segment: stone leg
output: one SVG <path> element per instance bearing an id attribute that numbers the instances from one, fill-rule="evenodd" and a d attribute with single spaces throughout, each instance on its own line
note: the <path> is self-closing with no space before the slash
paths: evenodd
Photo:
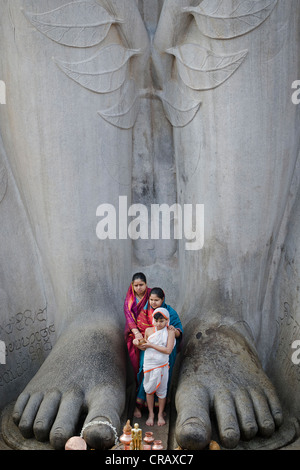
<path id="1" fill-rule="evenodd" d="M 205 204 L 205 238 L 203 250 L 188 252 L 182 242 L 179 259 L 182 307 L 177 309 L 185 314 L 185 323 L 192 322 L 193 328 L 187 328 L 182 366 L 176 400 L 178 414 L 177 437 L 180 446 L 191 448 L 202 448 L 210 441 L 210 412 L 216 415 L 222 444 L 228 447 L 235 447 L 241 435 L 253 437 L 257 431 L 266 436 L 271 434 L 282 419 L 282 413 L 272 385 L 263 372 L 262 365 L 275 340 L 262 317 L 266 315 L 273 324 L 276 320 L 276 312 L 271 309 L 264 311 L 272 264 L 277 251 L 278 235 L 284 227 L 291 183 L 296 175 L 296 163 L 299 151 L 299 108 L 292 103 L 292 84 L 299 73 L 298 39 L 299 35 L 299 2 L 295 1 L 288 5 L 278 2 L 268 19 L 250 32 L 228 40 L 218 35 L 213 40 L 200 32 L 194 21 L 181 41 L 187 44 L 199 44 L 217 54 L 226 54 L 247 50 L 247 57 L 237 71 L 220 86 L 201 92 L 193 91 L 194 98 L 201 99 L 201 107 L 191 123 L 174 131 L 179 203 Z M 231 328 L 235 324 L 250 332 L 250 348 L 241 335 Z M 169 38 L 161 22 L 161 35 L 165 41 Z M 164 42 L 165 49 L 175 45 Z M 172 9 L 170 4 L 168 12 L 172 17 Z M 259 355 L 253 351 L 256 345 Z"/>
<path id="2" fill-rule="evenodd" d="M 276 321 L 272 324 L 267 317 L 265 320 L 270 331 L 274 331 L 274 343 L 268 358 L 268 368 L 269 372 L 274 378 L 274 384 L 280 391 L 281 400 L 284 406 L 289 408 L 295 417 L 299 417 L 300 402 L 299 399 L 299 372 L 300 356 L 299 351 L 300 341 L 300 280 L 299 276 L 300 270 L 299 242 L 300 232 L 300 192 L 298 188 L 298 193 L 296 202 L 293 207 L 284 242 L 281 247 L 277 273 L 270 298 L 271 306 L 277 313 Z"/>
<path id="3" fill-rule="evenodd" d="M 97 51 L 92 48 L 65 47 L 43 35 L 30 24 L 20 8 L 35 13 L 43 12 L 45 5 L 20 0 L 13 2 L 1 2 L 1 78 L 7 85 L 7 101 L 1 110 L 0 127 L 4 146 L 17 190 L 31 228 L 38 259 L 47 275 L 48 283 L 43 285 L 45 298 L 51 310 L 59 340 L 38 372 L 18 398 L 13 416 L 24 436 L 34 435 L 39 441 L 48 437 L 55 448 L 62 448 L 67 439 L 77 430 L 80 413 L 87 413 L 86 422 L 100 419 L 109 421 L 118 429 L 120 415 L 124 408 L 126 388 L 125 379 L 123 324 L 123 301 L 131 274 L 131 240 L 98 240 L 96 233 L 97 222 L 96 211 L 99 204 L 110 203 L 118 210 L 118 197 L 123 194 L 130 201 L 132 134 L 131 130 L 122 130 L 108 123 L 97 114 L 104 105 L 112 106 L 118 98 L 118 90 L 113 98 L 93 93 L 66 77 L 52 58 L 73 62 L 84 60 Z M 115 442 L 112 429 L 105 425 L 87 428 L 85 435 L 89 444 L 96 448 L 108 448 Z M 112 27 L 107 38 L 108 45 L 120 40 L 116 29 Z M 51 3 L 51 8 L 60 7 L 62 2 Z M 34 296 L 35 286 L 31 282 L 30 287 Z M 15 248 L 12 244 L 5 255 Z M 26 285 L 25 275 L 22 281 Z"/>
<path id="4" fill-rule="evenodd" d="M 247 50 L 247 57 L 236 73 L 221 86 L 201 93 L 201 109 L 189 124 L 174 131 L 178 203 L 205 204 L 205 243 L 202 251 L 190 252 L 180 243 L 179 261 L 182 290 L 179 294 L 184 323 L 188 325 L 176 401 L 178 413 L 177 438 L 182 447 L 203 448 L 210 439 L 210 410 L 216 413 L 222 444 L 234 448 L 242 434 L 251 439 L 257 431 L 269 437 L 282 420 L 282 413 L 272 385 L 266 377 L 258 358 L 264 359 L 274 338 L 266 338 L 268 331 L 262 320 L 270 270 L 280 229 L 283 222 L 299 149 L 299 114 L 291 99 L 291 85 L 299 73 L 297 42 L 299 26 L 299 0 L 277 3 L 271 16 L 250 32 L 228 40 L 222 37 L 212 40 L 201 34 L 191 18 L 180 26 L 177 15 L 194 2 L 164 1 L 158 35 L 154 40 L 157 83 L 170 79 L 176 71 L 171 54 L 165 55 L 165 50 L 174 46 L 172 28 L 179 27 L 179 38 L 225 55 Z M 82 409 L 86 411 L 88 421 L 104 417 L 116 425 L 122 408 L 124 380 L 120 344 L 114 335 L 121 320 L 116 312 L 122 312 L 121 292 L 125 292 L 130 276 L 131 249 L 129 240 L 97 241 L 95 234 L 95 214 L 98 204 L 105 202 L 117 205 L 120 193 L 130 197 L 132 141 L 131 131 L 114 127 L 94 117 L 103 106 L 102 98 L 67 79 L 50 57 L 59 55 L 62 61 L 76 63 L 90 57 L 92 48 L 87 51 L 77 46 L 62 48 L 59 42 L 51 42 L 27 22 L 19 8 L 42 13 L 35 1 L 4 1 L 1 23 L 3 34 L 1 62 L 2 79 L 9 84 L 7 102 L 0 123 L 3 142 L 21 199 L 24 203 L 43 265 L 55 299 L 55 314 L 58 333 L 65 332 L 48 359 L 17 402 L 14 418 L 25 435 L 33 433 L 41 440 L 49 434 L 54 446 L 59 447 L 74 430 Z M 86 436 L 91 444 L 101 448 L 111 445 L 112 432 L 103 426 L 88 429 Z M 118 28 L 112 27 L 106 40 L 108 45 L 131 35 L 130 22 L 125 23 L 120 39 Z M 121 99 L 118 89 L 114 95 L 106 97 L 106 109 Z M 115 1 L 103 1 L 113 12 L 121 3 Z M 61 372 L 65 363 L 72 373 L 65 377 Z M 103 404 L 111 392 L 113 398 L 103 412 Z M 71 321 L 81 329 L 68 331 Z M 53 380 L 57 364 L 61 364 L 57 378 Z M 259 355 L 254 350 L 256 338 L 262 339 L 257 344 Z M 276 312 L 268 311 L 269 316 L 276 320 Z M 100 378 L 95 372 L 99 368 L 104 371 Z M 140 47 L 129 40 L 128 46 Z M 149 86 L 141 80 L 140 88 Z M 56 0 L 53 9 L 62 5 Z M 199 92 L 195 92 L 194 99 L 199 100 Z M 118 372 L 117 383 L 112 372 Z M 67 410 L 72 410 L 66 422 Z"/>

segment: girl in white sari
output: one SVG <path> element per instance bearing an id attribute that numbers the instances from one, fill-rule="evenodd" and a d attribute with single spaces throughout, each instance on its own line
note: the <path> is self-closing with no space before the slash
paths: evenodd
<path id="1" fill-rule="evenodd" d="M 161 426 L 165 424 L 163 414 L 166 401 L 169 372 L 169 356 L 175 345 L 175 332 L 167 328 L 169 323 L 169 313 L 167 309 L 159 307 L 155 310 L 153 316 L 153 327 L 146 329 L 145 334 L 146 345 L 144 345 L 146 349 L 144 359 L 144 387 L 146 394 L 149 416 L 146 424 L 150 426 L 154 425 L 154 394 L 157 395 L 159 404 L 158 419 L 158 425 Z"/>

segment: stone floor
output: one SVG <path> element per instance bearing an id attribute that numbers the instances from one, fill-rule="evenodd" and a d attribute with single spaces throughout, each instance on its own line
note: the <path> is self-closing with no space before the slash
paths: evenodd
<path id="1" fill-rule="evenodd" d="M 295 442 L 279 450 L 300 450 L 300 438 L 298 438 Z"/>
<path id="2" fill-rule="evenodd" d="M 146 426 L 147 415 L 147 411 L 143 411 L 142 418 L 133 418 L 131 425 L 133 426 L 136 421 L 142 430 L 144 436 L 146 431 L 152 431 L 156 440 L 162 440 L 165 450 L 168 446 L 168 441 L 169 437 L 170 437 L 166 431 L 169 427 L 170 422 L 169 418 L 169 414 L 167 411 L 166 418 L 166 425 L 161 427 L 156 424 L 152 427 Z M 280 449 L 281 450 L 300 450 L 300 437 L 296 441 Z M 12 450 L 5 442 L 2 435 L 1 430 L 1 414 L 0 417 L 0 450 Z"/>

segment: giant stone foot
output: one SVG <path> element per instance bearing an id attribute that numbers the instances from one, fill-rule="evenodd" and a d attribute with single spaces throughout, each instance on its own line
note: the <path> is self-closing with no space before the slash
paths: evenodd
<path id="1" fill-rule="evenodd" d="M 89 445 L 96 449 L 109 449 L 115 444 L 115 430 L 119 431 L 120 419 L 125 403 L 125 389 L 126 391 L 123 335 L 115 325 L 94 320 L 94 322 L 77 324 L 69 328 L 67 332 L 61 336 L 53 350 L 37 373 L 19 397 L 14 407 L 13 418 L 25 438 L 35 437 L 39 441 L 45 441 L 49 440 L 54 449 L 63 449 L 66 442 L 71 436 L 78 434 L 78 426 L 83 415 L 85 419 L 82 424 L 85 429 L 83 436 Z M 86 427 L 87 423 L 97 423 Z"/>
<path id="2" fill-rule="evenodd" d="M 196 450 L 205 448 L 211 439 L 212 427 L 211 415 L 215 416 L 217 423 L 220 441 L 224 448 L 235 448 L 241 439 L 250 440 L 256 436 L 270 437 L 283 422 L 283 413 L 273 386 L 261 367 L 257 354 L 248 341 L 233 327 L 217 324 L 208 328 L 199 326 L 199 321 L 193 321 L 185 331 L 188 338 L 184 352 L 176 398 L 177 417 L 176 428 L 176 439 L 179 445 L 185 449 Z"/>

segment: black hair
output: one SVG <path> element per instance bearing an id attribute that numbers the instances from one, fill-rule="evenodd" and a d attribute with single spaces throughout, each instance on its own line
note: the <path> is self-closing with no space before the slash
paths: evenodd
<path id="1" fill-rule="evenodd" d="M 153 316 L 154 319 L 157 320 L 162 319 L 166 319 L 166 317 L 164 317 L 164 315 L 160 312 L 156 312 Z"/>
<path id="2" fill-rule="evenodd" d="M 162 289 L 158 287 L 155 287 L 151 289 L 150 294 L 150 295 L 152 294 L 157 295 L 160 299 L 164 299 L 165 295 L 163 290 Z"/>
<path id="3" fill-rule="evenodd" d="M 139 279 L 146 283 L 147 283 L 145 274 L 141 272 L 137 273 L 135 273 L 132 278 L 132 282 L 136 281 L 134 280 L 139 280 Z"/>

